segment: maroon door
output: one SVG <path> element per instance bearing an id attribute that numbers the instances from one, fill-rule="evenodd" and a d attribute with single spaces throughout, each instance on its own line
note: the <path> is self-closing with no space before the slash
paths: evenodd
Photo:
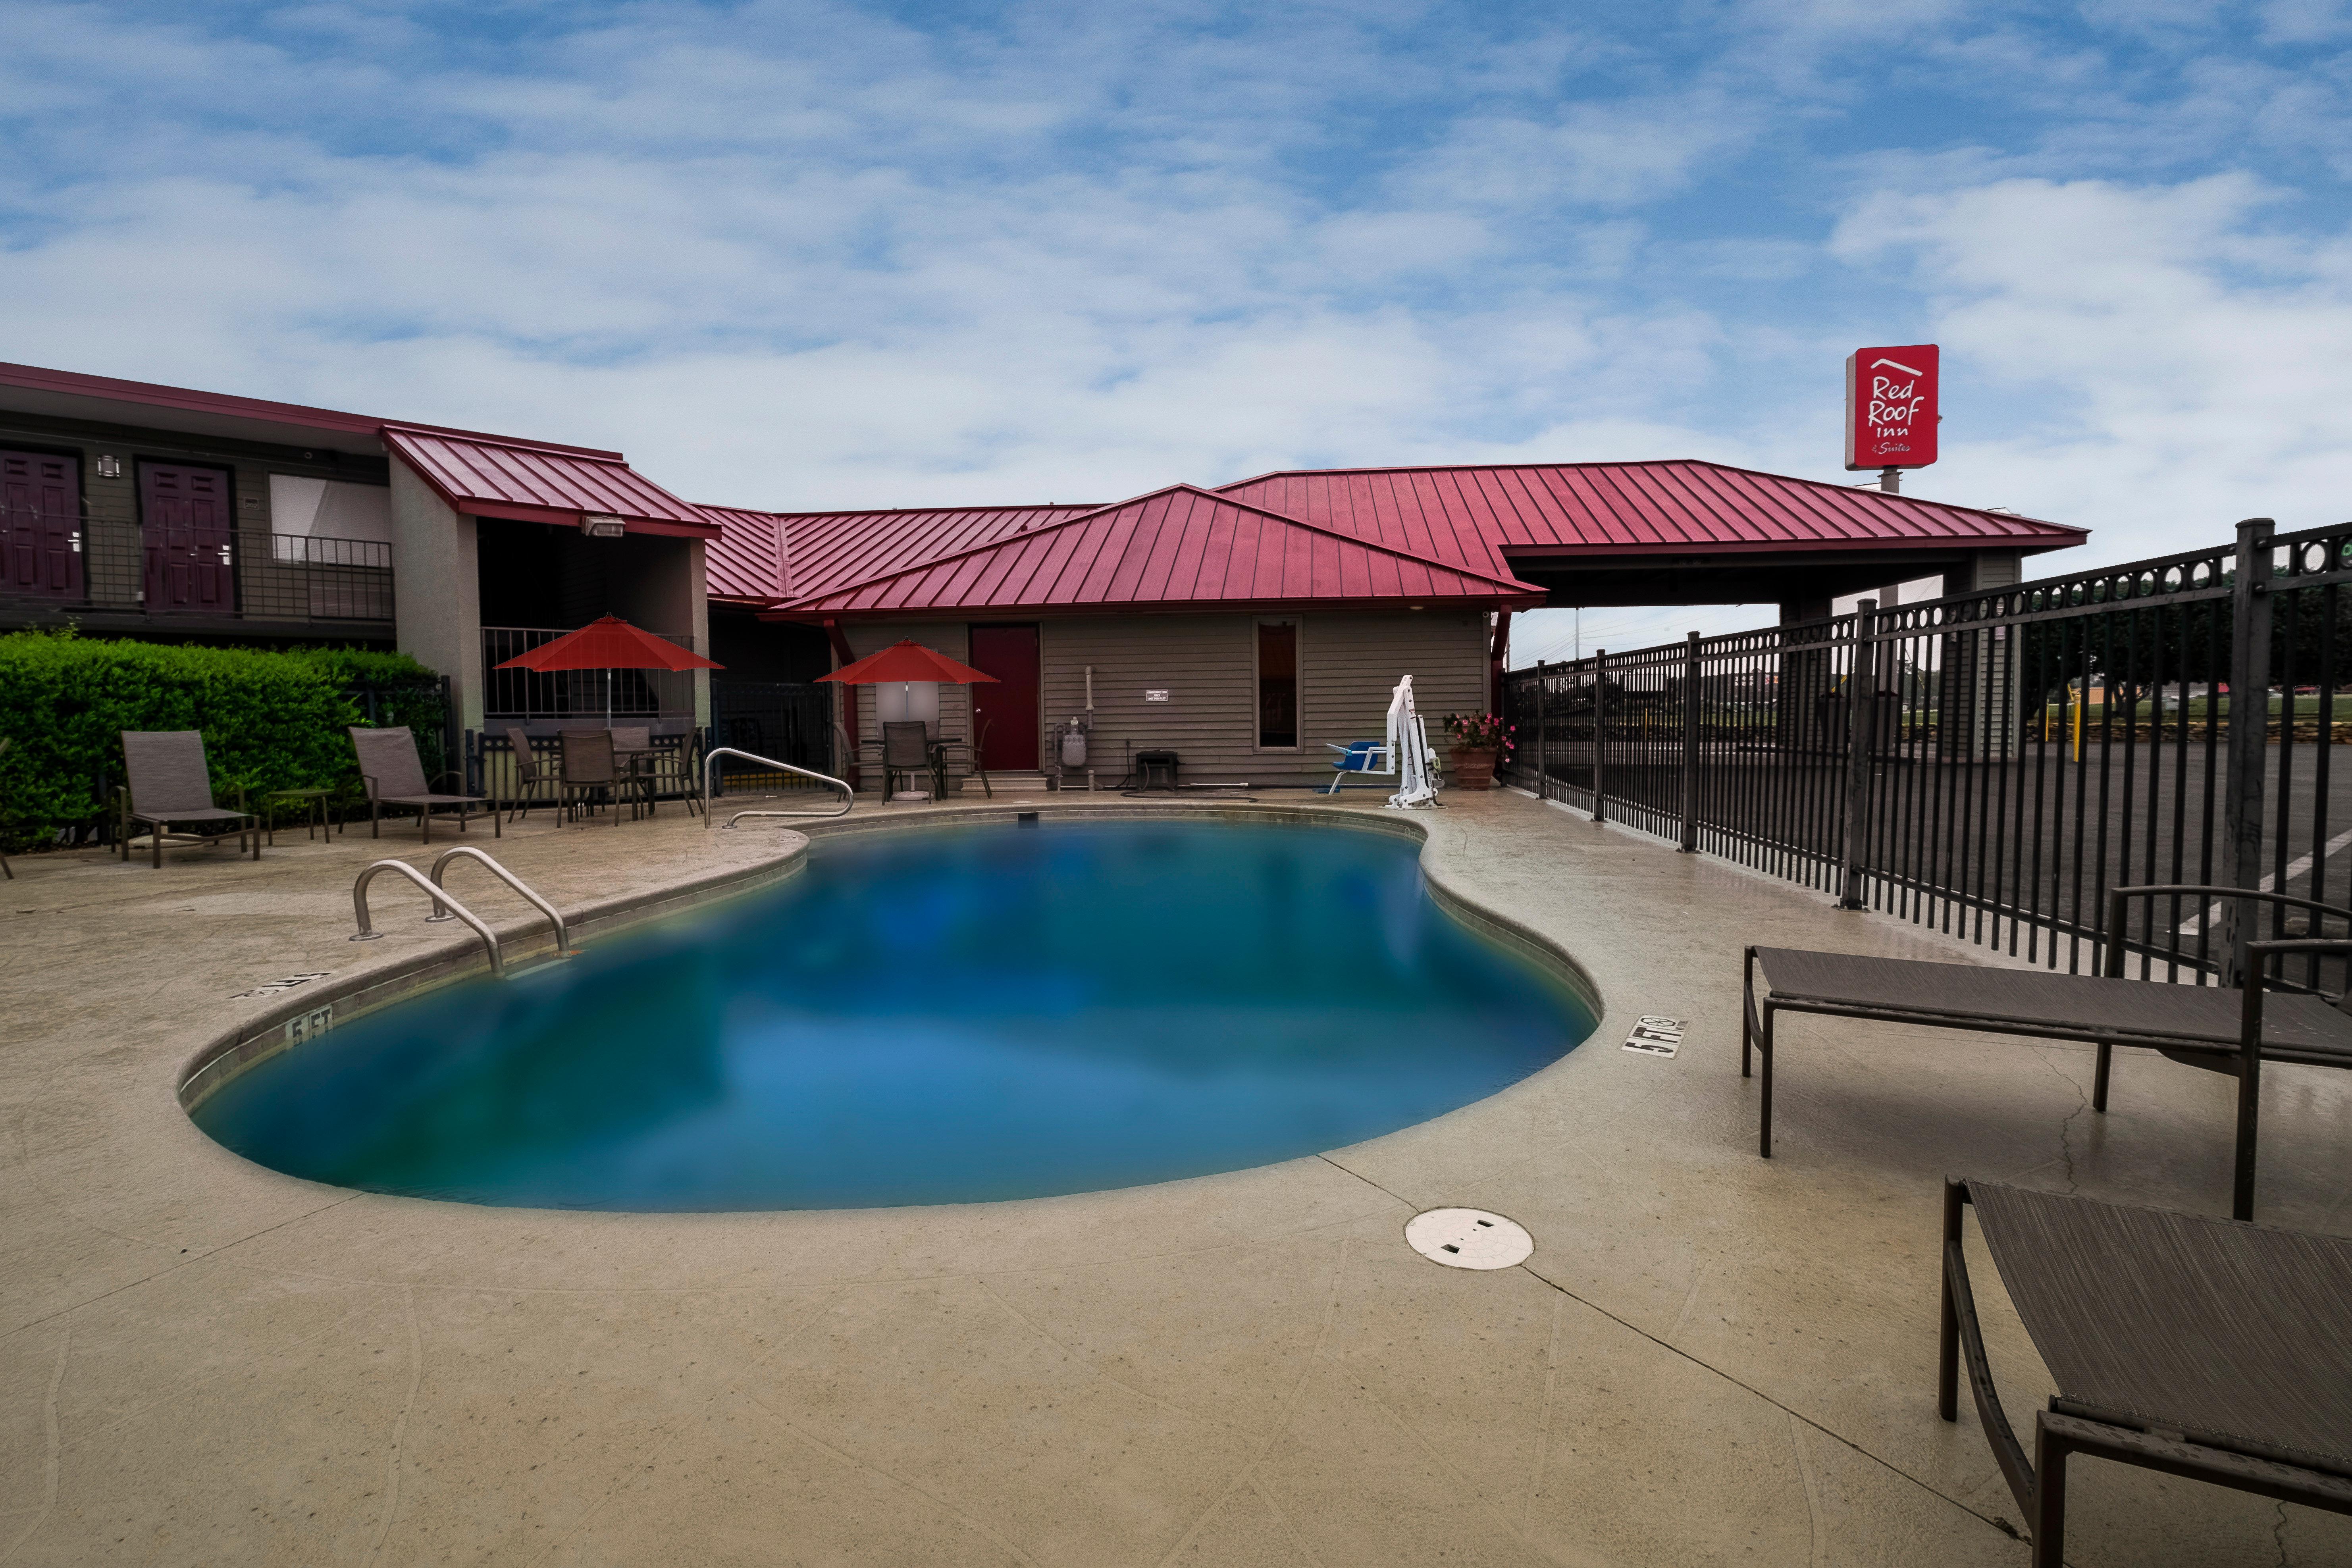
<path id="1" fill-rule="evenodd" d="M 229 473 L 216 468 L 143 463 L 140 467 L 142 515 L 145 560 L 145 607 L 150 614 L 173 611 L 232 613 L 236 605 L 232 566 L 234 503 Z"/>
<path id="2" fill-rule="evenodd" d="M 72 458 L 0 450 L 0 592 L 79 599 L 83 592 L 78 462 Z"/>
<path id="3" fill-rule="evenodd" d="M 1034 625 L 973 626 L 970 628 L 970 665 L 995 678 L 994 683 L 972 683 L 973 722 L 982 765 L 991 772 L 1033 772 L 1040 768 L 1040 660 L 1038 626 Z"/>

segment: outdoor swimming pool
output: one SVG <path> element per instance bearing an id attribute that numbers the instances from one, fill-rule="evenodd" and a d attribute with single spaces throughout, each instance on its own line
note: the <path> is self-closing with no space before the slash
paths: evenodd
<path id="1" fill-rule="evenodd" d="M 774 889 L 604 942 L 576 959 L 505 981 L 470 981 L 390 1006 L 254 1066 L 197 1105 L 194 1121 L 226 1147 L 277 1170 L 347 1187 L 498 1205 L 650 1212 L 850 1207 L 1018 1198 L 1118 1187 L 1255 1165 L 1357 1142 L 1489 1096 L 1560 1057 L 1591 1031 L 1594 1016 L 1554 974 L 1468 931 L 1431 900 L 1411 841 L 1361 830 L 1209 822 L 1049 821 L 1039 826 L 905 830 L 819 842 L 804 873 Z"/>

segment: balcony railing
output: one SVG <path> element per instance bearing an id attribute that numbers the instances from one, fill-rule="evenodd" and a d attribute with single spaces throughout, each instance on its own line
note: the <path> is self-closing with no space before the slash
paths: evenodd
<path id="1" fill-rule="evenodd" d="M 691 718 L 696 711 L 694 672 L 593 669 L 547 672 L 499 668 L 499 664 L 568 634 L 569 628 L 486 626 L 481 628 L 486 718 L 525 721 L 597 718 Z M 677 645 L 699 652 L 692 636 L 656 633 Z"/>
<path id="2" fill-rule="evenodd" d="M 236 531 L 152 539 L 136 525 L 90 519 L 56 540 L 12 526 L 7 531 L 29 568 L 0 573 L 0 596 L 14 617 L 45 611 L 56 617 L 211 618 L 249 621 L 368 623 L 388 627 L 395 615 L 391 544 L 376 541 L 278 535 L 263 531 Z M 0 525 L 16 522 L 0 513 Z"/>

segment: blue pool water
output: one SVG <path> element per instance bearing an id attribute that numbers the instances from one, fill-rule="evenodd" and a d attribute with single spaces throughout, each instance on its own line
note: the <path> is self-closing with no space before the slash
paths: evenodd
<path id="1" fill-rule="evenodd" d="M 1249 1166 L 1338 1147 L 1416 1122 L 1502 1089 L 1575 1047 L 1595 1019 L 1555 977 L 1460 926 L 1423 889 L 1414 844 L 1362 831 L 1203 823 L 1050 822 L 1036 827 L 903 831 L 816 845 L 805 872 L 775 889 L 597 944 L 579 958 L 508 981 L 471 981 L 396 1005 L 257 1065 L 201 1103 L 194 1120 L 221 1144 L 279 1171 L 356 1188 L 499 1205 L 649 1211 L 844 1207 L 1005 1199 L 1117 1187 Z"/>

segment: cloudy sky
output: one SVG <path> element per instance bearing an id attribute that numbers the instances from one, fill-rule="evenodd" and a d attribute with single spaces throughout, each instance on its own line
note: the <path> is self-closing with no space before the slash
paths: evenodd
<path id="1" fill-rule="evenodd" d="M 1211 485 L 1281 466 L 1699 457 L 1841 481 L 1842 358 L 1862 342 L 1939 342 L 1946 373 L 1944 461 L 1907 481 L 1911 492 L 2090 525 L 2095 542 L 2061 562 L 2126 559 L 2214 539 L 2246 514 L 2306 527 L 2352 513 L 2351 12 L 2329 1 L 2100 0 L 2078 5 L 1842 0 L 1637 4 L 68 4 L 13 0 L 0 69 L 0 358 L 624 448 L 646 473 L 696 500 L 772 507 L 1110 500 L 1181 479 Z M 1759 618 L 1727 609 L 1702 616 L 1593 612 L 1582 638 L 1619 646 Z M 1519 658 L 1566 648 L 1564 613 L 1547 613 L 1516 640 Z"/>

